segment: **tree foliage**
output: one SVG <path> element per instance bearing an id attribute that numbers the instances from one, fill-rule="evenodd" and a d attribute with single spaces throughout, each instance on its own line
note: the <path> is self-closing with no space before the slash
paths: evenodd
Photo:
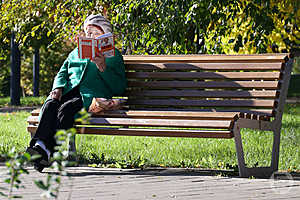
<path id="1" fill-rule="evenodd" d="M 44 1 L 40 0 L 26 0 L 22 1 L 16 0 L 4 0 L 1 5 L 0 34 L 1 41 L 0 54 L 0 59 L 1 65 L 6 67 L 0 70 L 0 77 L 4 82 L 0 83 L 0 96 L 7 95 L 7 83 L 9 80 L 9 69 L 10 39 L 13 30 L 16 35 L 16 41 L 19 45 L 22 54 L 21 79 L 21 85 L 24 93 L 32 94 L 32 58 L 34 49 L 38 47 L 41 51 L 41 57 L 40 86 L 41 90 L 40 94 L 46 95 L 51 88 L 51 82 L 63 61 L 74 46 L 73 36 L 81 29 L 81 20 L 88 14 L 86 10 L 91 8 L 91 4 L 87 1 L 78 1 L 74 5 L 72 0 L 59 1 L 49 0 Z"/>
<path id="2" fill-rule="evenodd" d="M 110 7 L 110 16 L 115 26 L 119 32 L 123 34 L 124 46 L 129 47 L 132 53 L 138 54 L 142 53 L 151 54 L 166 54 L 225 53 L 261 53 L 283 51 L 289 51 L 294 48 L 299 48 L 299 44 L 300 34 L 299 29 L 300 23 L 299 18 L 300 14 L 298 9 L 300 3 L 292 0 L 285 1 L 273 0 L 257 0 L 253 1 L 245 0 L 239 0 L 235 1 L 229 0 L 221 0 L 202 1 L 194 0 L 188 1 L 135 0 L 116 3 Z"/>
<path id="3" fill-rule="evenodd" d="M 187 54 L 248 53 L 290 52 L 299 49 L 300 43 L 300 20 L 299 1 L 287 0 L 214 0 L 207 1 L 201 0 L 180 1 L 176 0 L 104 0 L 100 1 L 92 0 L 22 0 L 2 0 L 0 4 L 1 13 L 0 26 L 0 65 L 5 67 L 0 68 L 0 83 L 7 78 L 9 71 L 9 47 L 11 32 L 15 32 L 17 41 L 20 46 L 22 54 L 22 85 L 26 93 L 30 94 L 31 89 L 32 63 L 32 53 L 34 48 L 41 48 L 41 82 L 42 94 L 46 94 L 51 87 L 49 83 L 68 53 L 75 47 L 73 37 L 81 31 L 84 19 L 91 13 L 101 13 L 109 18 L 114 27 L 114 32 L 117 36 L 118 47 L 122 48 L 128 54 Z M 0 85 L 0 97 L 2 89 L 5 86 Z"/>

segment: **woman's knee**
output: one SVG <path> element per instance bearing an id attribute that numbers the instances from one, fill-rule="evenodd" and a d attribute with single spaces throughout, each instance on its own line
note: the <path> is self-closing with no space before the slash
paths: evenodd
<path id="1" fill-rule="evenodd" d="M 58 109 L 59 105 L 59 100 L 55 99 L 50 99 L 46 101 L 45 104 L 44 108 L 47 109 L 56 109 L 54 108 Z"/>

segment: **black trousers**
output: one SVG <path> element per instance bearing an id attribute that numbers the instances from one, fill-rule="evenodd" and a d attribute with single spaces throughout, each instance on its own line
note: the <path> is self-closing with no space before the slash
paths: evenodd
<path id="1" fill-rule="evenodd" d="M 68 129 L 73 127 L 74 123 L 74 118 L 75 114 L 79 112 L 83 107 L 83 103 L 78 86 L 66 94 L 62 96 L 61 101 L 55 99 L 51 99 L 45 102 L 44 109 L 42 114 L 40 118 L 40 121 L 34 136 L 30 142 L 30 147 L 34 146 L 37 140 L 43 141 L 47 149 L 53 154 L 56 144 L 55 135 L 58 129 Z"/>

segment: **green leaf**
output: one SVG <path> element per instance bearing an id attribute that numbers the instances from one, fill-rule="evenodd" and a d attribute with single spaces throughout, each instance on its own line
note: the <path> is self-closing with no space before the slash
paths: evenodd
<path id="1" fill-rule="evenodd" d="M 2 192 L 0 192 L 0 196 L 8 197 L 8 195 L 7 195 Z"/>
<path id="2" fill-rule="evenodd" d="M 132 12 L 132 9 L 134 5 L 134 3 L 131 3 L 129 7 L 129 12 Z"/>
<path id="3" fill-rule="evenodd" d="M 23 43 L 25 43 L 25 42 L 28 37 L 28 35 L 27 35 L 23 37 Z"/>
<path id="4" fill-rule="evenodd" d="M 22 198 L 22 196 L 18 195 L 13 195 L 12 198 L 14 199 L 18 198 Z"/>
<path id="5" fill-rule="evenodd" d="M 41 155 L 35 154 L 37 155 L 32 155 L 31 158 L 32 161 L 37 160 L 35 159 L 41 158 Z"/>
<path id="6" fill-rule="evenodd" d="M 35 26 L 32 28 L 32 31 L 35 31 L 41 26 L 39 25 Z"/>
<path id="7" fill-rule="evenodd" d="M 42 182 L 44 181 L 38 180 L 39 181 L 34 180 L 34 182 L 37 186 L 38 187 L 43 190 L 47 190 L 49 188 Z"/>
<path id="8" fill-rule="evenodd" d="M 12 167 L 11 166 L 11 163 L 9 162 L 7 162 L 5 163 L 8 168 Z"/>
<path id="9" fill-rule="evenodd" d="M 27 152 L 23 154 L 24 158 L 28 161 L 32 158 L 31 157 L 29 153 Z"/>
<path id="10" fill-rule="evenodd" d="M 61 179 L 62 178 L 59 177 L 55 178 L 55 182 L 58 183 L 62 182 L 61 181 Z"/>
<path id="11" fill-rule="evenodd" d="M 46 22 L 47 21 L 43 21 L 41 25 L 42 29 L 43 28 Z"/>

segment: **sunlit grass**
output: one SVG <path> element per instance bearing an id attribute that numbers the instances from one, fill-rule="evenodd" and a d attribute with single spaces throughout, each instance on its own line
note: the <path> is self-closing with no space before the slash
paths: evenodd
<path id="1" fill-rule="evenodd" d="M 20 106 L 40 106 L 42 105 L 46 98 L 45 96 L 40 96 L 42 97 L 21 97 L 20 100 Z M 10 104 L 10 97 L 0 97 L 0 107 L 9 106 Z"/>
<path id="2" fill-rule="evenodd" d="M 27 125 L 26 118 L 31 114 L 27 112 L 15 112 L 13 113 L 0 113 L 0 154 L 4 154 L 8 153 L 11 148 L 15 147 L 17 151 L 24 151 L 25 147 L 27 146 L 28 142 L 30 139 L 30 134 L 26 131 L 26 127 Z"/>

